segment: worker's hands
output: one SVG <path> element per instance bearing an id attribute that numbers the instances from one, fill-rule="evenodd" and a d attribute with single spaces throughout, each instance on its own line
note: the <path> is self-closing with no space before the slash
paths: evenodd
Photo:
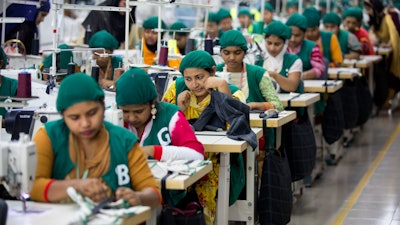
<path id="1" fill-rule="evenodd" d="M 88 179 L 83 179 L 79 180 L 78 187 L 76 188 L 78 192 L 94 201 L 95 202 L 99 202 L 104 199 L 108 197 L 107 195 L 108 189 L 107 185 L 102 182 L 101 179 L 95 178 L 90 178 Z"/>
<path id="2" fill-rule="evenodd" d="M 132 206 L 142 205 L 142 202 L 139 194 L 131 189 L 129 188 L 123 187 L 121 187 L 117 189 L 116 194 L 116 198 L 117 200 L 122 199 L 126 200 Z"/>
<path id="3" fill-rule="evenodd" d="M 150 146 L 144 146 L 140 147 L 142 148 L 142 150 L 146 156 L 154 157 L 154 146 L 152 145 Z"/>
<path id="4" fill-rule="evenodd" d="M 190 103 L 191 94 L 190 91 L 186 90 L 182 92 L 178 95 L 178 99 L 177 104 L 181 110 L 182 112 L 186 111 L 186 110 L 188 107 Z"/>

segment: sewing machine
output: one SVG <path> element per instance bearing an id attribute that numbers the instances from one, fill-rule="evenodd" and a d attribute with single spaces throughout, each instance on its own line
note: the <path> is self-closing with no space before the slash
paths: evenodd
<path id="1" fill-rule="evenodd" d="M 19 198 L 22 200 L 25 200 L 32 187 L 35 176 L 37 162 L 36 157 L 36 148 L 34 143 L 32 142 L 27 134 L 21 133 L 18 141 L 0 142 L 0 183 L 4 185 L 4 186 L 11 196 Z"/>

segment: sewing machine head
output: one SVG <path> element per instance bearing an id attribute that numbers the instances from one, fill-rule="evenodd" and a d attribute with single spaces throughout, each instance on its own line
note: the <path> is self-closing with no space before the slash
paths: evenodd
<path id="1" fill-rule="evenodd" d="M 11 134 L 11 140 L 18 140 L 21 132 L 27 134 L 29 134 L 33 116 L 35 109 L 11 109 L 11 110 L 7 112 L 5 119 L 5 128 L 7 133 Z"/>
<path id="2" fill-rule="evenodd" d="M 36 155 L 36 148 L 34 143 L 30 139 L 28 135 L 21 133 L 19 141 L 0 142 L 0 180 L 10 195 L 19 198 L 24 196 L 30 192 L 35 176 L 37 162 Z"/>

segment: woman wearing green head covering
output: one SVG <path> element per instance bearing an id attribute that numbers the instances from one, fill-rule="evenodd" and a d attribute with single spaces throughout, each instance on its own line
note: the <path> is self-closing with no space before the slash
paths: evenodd
<path id="1" fill-rule="evenodd" d="M 244 7 L 240 9 L 238 13 L 238 18 L 240 26 L 236 29 L 245 35 L 247 34 L 251 34 L 255 31 L 254 29 L 256 25 L 252 23 L 254 22 L 253 21 L 252 16 L 250 10 L 246 7 Z"/>
<path id="2" fill-rule="evenodd" d="M 116 101 L 119 108 L 123 110 L 124 126 L 138 136 L 143 147 L 144 152 L 149 156 L 160 161 L 166 161 L 182 159 L 193 160 L 204 160 L 204 149 L 201 143 L 197 139 L 185 116 L 176 105 L 165 102 L 158 102 L 158 98 L 156 88 L 149 75 L 143 69 L 130 69 L 123 74 L 116 83 Z M 134 94 L 131 93 L 134 89 Z"/>
<path id="3" fill-rule="evenodd" d="M 0 96 L 15 96 L 17 93 L 18 80 L 10 78 L 4 76 L 0 74 Z M 5 69 L 7 64 L 7 56 L 3 50 L 4 49 L 0 47 L 0 69 Z M 0 116 L 1 114 L 3 120 L 1 122 L 0 120 L 1 124 L 4 120 L 7 112 L 5 108 L 4 107 L 0 107 Z M 7 99 L 0 99 L 1 103 L 2 102 Z"/>
<path id="4" fill-rule="evenodd" d="M 290 27 L 292 31 L 292 34 L 288 44 L 287 52 L 289 53 L 298 55 L 302 61 L 303 65 L 303 71 L 302 80 L 319 78 L 324 74 L 326 66 L 325 65 L 322 53 L 318 45 L 312 41 L 308 40 L 305 40 L 305 33 L 307 29 L 307 19 L 302 15 L 297 13 L 293 13 L 287 20 L 286 25 Z"/>
<path id="5" fill-rule="evenodd" d="M 268 73 L 264 68 L 249 64 L 243 62 L 247 49 L 247 44 L 244 36 L 239 31 L 231 30 L 224 33 L 220 40 L 221 50 L 221 55 L 225 63 L 217 65 L 217 71 L 225 71 L 230 73 L 230 82 L 240 88 L 245 95 L 247 104 L 250 108 L 250 110 L 260 110 L 277 109 L 282 110 L 282 106 L 271 81 Z"/>
<path id="6" fill-rule="evenodd" d="M 123 128 L 104 121 L 105 106 L 104 101 L 104 92 L 94 79 L 83 73 L 71 74 L 61 82 L 56 103 L 57 112 L 61 113 L 62 119 L 48 122 L 36 132 L 33 140 L 36 144 L 37 154 L 37 166 L 35 180 L 30 195 L 33 200 L 47 202 L 60 202 L 69 201 L 67 187 L 73 187 L 84 196 L 94 201 L 99 202 L 111 196 L 128 201 L 132 206 L 143 205 L 154 207 L 158 206 L 161 202 L 159 190 L 150 170 L 145 156 L 139 144 L 137 136 Z"/>
<path id="7" fill-rule="evenodd" d="M 330 32 L 322 31 L 319 30 L 320 20 L 320 13 L 315 7 L 309 7 L 304 10 L 303 15 L 306 17 L 307 21 L 306 39 L 314 42 L 319 45 L 324 57 L 334 66 L 343 62 L 342 54 L 340 49 L 340 45 L 336 35 Z"/>
<path id="8" fill-rule="evenodd" d="M 152 65 L 155 64 L 157 54 L 156 53 L 157 50 L 158 34 L 154 29 L 158 29 L 158 16 L 153 16 L 146 19 L 143 23 L 143 28 L 144 30 L 142 38 L 142 47 L 144 63 L 148 65 Z M 161 21 L 161 29 L 166 29 L 167 27 L 164 21 L 162 19 Z M 165 32 L 161 32 L 161 40 L 163 37 Z"/>
<path id="9" fill-rule="evenodd" d="M 73 63 L 73 56 L 72 51 L 61 51 L 61 52 L 56 54 L 58 58 L 58 54 L 59 56 L 59 63 L 57 66 L 57 71 L 60 69 L 67 70 L 68 66 L 68 64 L 72 61 Z M 43 70 L 44 69 L 49 69 L 52 65 L 52 61 L 53 53 L 52 53 L 44 59 L 42 65 L 39 67 L 42 72 Z M 57 47 L 60 49 L 65 49 L 63 50 L 70 49 L 70 47 L 69 46 L 65 44 L 62 44 Z M 48 79 L 47 74 L 43 74 L 43 79 L 46 80 Z"/>
<path id="10" fill-rule="evenodd" d="M 274 11 L 274 7 L 269 3 L 265 3 L 264 8 L 263 21 L 258 22 L 255 30 L 254 33 L 263 34 L 264 29 L 273 21 Z"/>
<path id="11" fill-rule="evenodd" d="M 343 20 L 343 24 L 344 26 L 347 30 L 355 35 L 360 43 L 362 48 L 362 55 L 375 55 L 374 49 L 367 30 L 363 28 L 363 13 L 361 8 L 355 7 L 346 8 L 342 15 Z"/>
<path id="12" fill-rule="evenodd" d="M 353 34 L 345 30 L 340 29 L 341 19 L 337 14 L 333 12 L 329 12 L 323 17 L 323 21 L 324 29 L 327 31 L 334 33 L 337 37 L 338 38 L 342 54 L 343 54 L 343 58 L 348 59 L 359 59 L 362 52 L 361 46 L 356 36 Z"/>
<path id="13" fill-rule="evenodd" d="M 186 119 L 191 120 L 195 120 L 199 118 L 201 114 L 210 103 L 211 97 L 209 89 L 218 89 L 218 91 L 228 95 L 232 95 L 236 99 L 244 94 L 237 87 L 231 86 L 223 79 L 215 76 L 216 69 L 216 65 L 211 55 L 207 52 L 200 50 L 196 50 L 186 55 L 183 59 L 180 66 L 180 71 L 184 76 L 175 80 L 165 93 L 162 100 L 168 102 L 178 105 L 185 114 Z M 218 178 L 219 158 L 217 154 L 213 153 L 206 153 L 206 158 L 209 158 L 213 163 L 214 172 L 210 173 L 196 184 L 196 191 L 199 196 L 200 202 L 203 203 L 205 216 L 208 223 L 213 224 L 216 213 L 216 199 L 218 187 Z M 239 174 L 240 168 L 236 171 L 232 165 L 231 173 Z M 240 183 L 234 184 L 242 187 Z M 243 161 L 242 157 L 237 159 Z"/>
<path id="14" fill-rule="evenodd" d="M 270 77 L 276 81 L 280 87 L 280 92 L 294 92 L 301 93 L 303 92 L 303 88 L 301 84 L 302 64 L 301 59 L 297 55 L 289 54 L 287 52 L 287 43 L 291 36 L 291 28 L 279 21 L 273 21 L 265 30 L 265 46 L 267 50 L 263 66 L 269 73 Z"/>
<path id="15" fill-rule="evenodd" d="M 93 59 L 95 59 L 97 64 L 100 68 L 99 80 L 99 84 L 103 87 L 110 87 L 114 84 L 113 80 L 114 76 L 114 69 L 122 67 L 122 58 L 115 56 L 103 56 L 104 50 L 93 50 Z M 102 31 L 97 32 L 90 38 L 89 43 L 89 48 L 104 48 L 106 54 L 112 54 L 114 49 L 118 49 L 118 41 L 111 34 L 104 30 L 100 30 Z"/>
<path id="16" fill-rule="evenodd" d="M 226 80 L 215 76 L 216 70 L 216 66 L 215 62 L 210 54 L 201 50 L 196 50 L 185 56 L 182 61 L 179 69 L 183 76 L 172 83 L 172 84 L 164 94 L 163 101 L 169 102 L 178 105 L 183 112 L 188 120 L 197 119 L 210 102 L 210 94 L 209 89 L 218 89 L 218 91 L 228 95 L 234 95 L 239 99 L 243 99 L 241 92 L 235 93 L 239 90 L 229 86 Z"/>
<path id="17" fill-rule="evenodd" d="M 220 8 L 218 12 L 218 14 L 220 21 L 219 23 L 220 27 L 219 35 L 221 36 L 223 32 L 225 32 L 229 30 L 233 29 L 232 22 L 232 17 L 228 9 L 222 8 Z"/>
<path id="18" fill-rule="evenodd" d="M 220 18 L 218 14 L 218 13 L 213 12 L 209 12 L 208 15 L 208 20 L 206 26 L 206 31 L 205 35 L 202 31 L 200 34 L 200 38 L 201 37 L 209 38 L 215 41 L 216 40 L 219 38 L 219 28 Z M 205 17 L 204 20 L 205 22 Z"/>
<path id="19" fill-rule="evenodd" d="M 291 0 L 287 2 L 286 5 L 287 16 L 289 17 L 293 14 L 298 12 L 298 8 L 299 2 L 296 0 Z"/>
<path id="20" fill-rule="evenodd" d="M 157 92 L 154 84 L 149 75 L 143 69 L 131 69 L 122 74 L 116 84 L 116 102 L 118 106 L 123 112 L 124 126 L 140 138 L 140 143 L 144 152 L 149 157 L 161 161 L 188 160 L 204 160 L 204 147 L 197 139 L 193 130 L 183 114 L 176 105 L 165 102 L 158 102 L 157 97 Z M 176 192 L 168 192 L 167 199 L 163 199 L 168 205 L 173 206 L 177 205 L 186 194 L 176 190 Z M 134 94 L 131 93 L 134 89 Z"/>

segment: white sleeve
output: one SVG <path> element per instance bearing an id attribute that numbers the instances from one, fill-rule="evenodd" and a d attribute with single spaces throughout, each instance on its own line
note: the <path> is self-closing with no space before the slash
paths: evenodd
<path id="1" fill-rule="evenodd" d="M 290 68 L 289 71 L 289 73 L 295 72 L 299 72 L 302 73 L 303 71 L 303 67 L 301 59 L 297 59 Z"/>

